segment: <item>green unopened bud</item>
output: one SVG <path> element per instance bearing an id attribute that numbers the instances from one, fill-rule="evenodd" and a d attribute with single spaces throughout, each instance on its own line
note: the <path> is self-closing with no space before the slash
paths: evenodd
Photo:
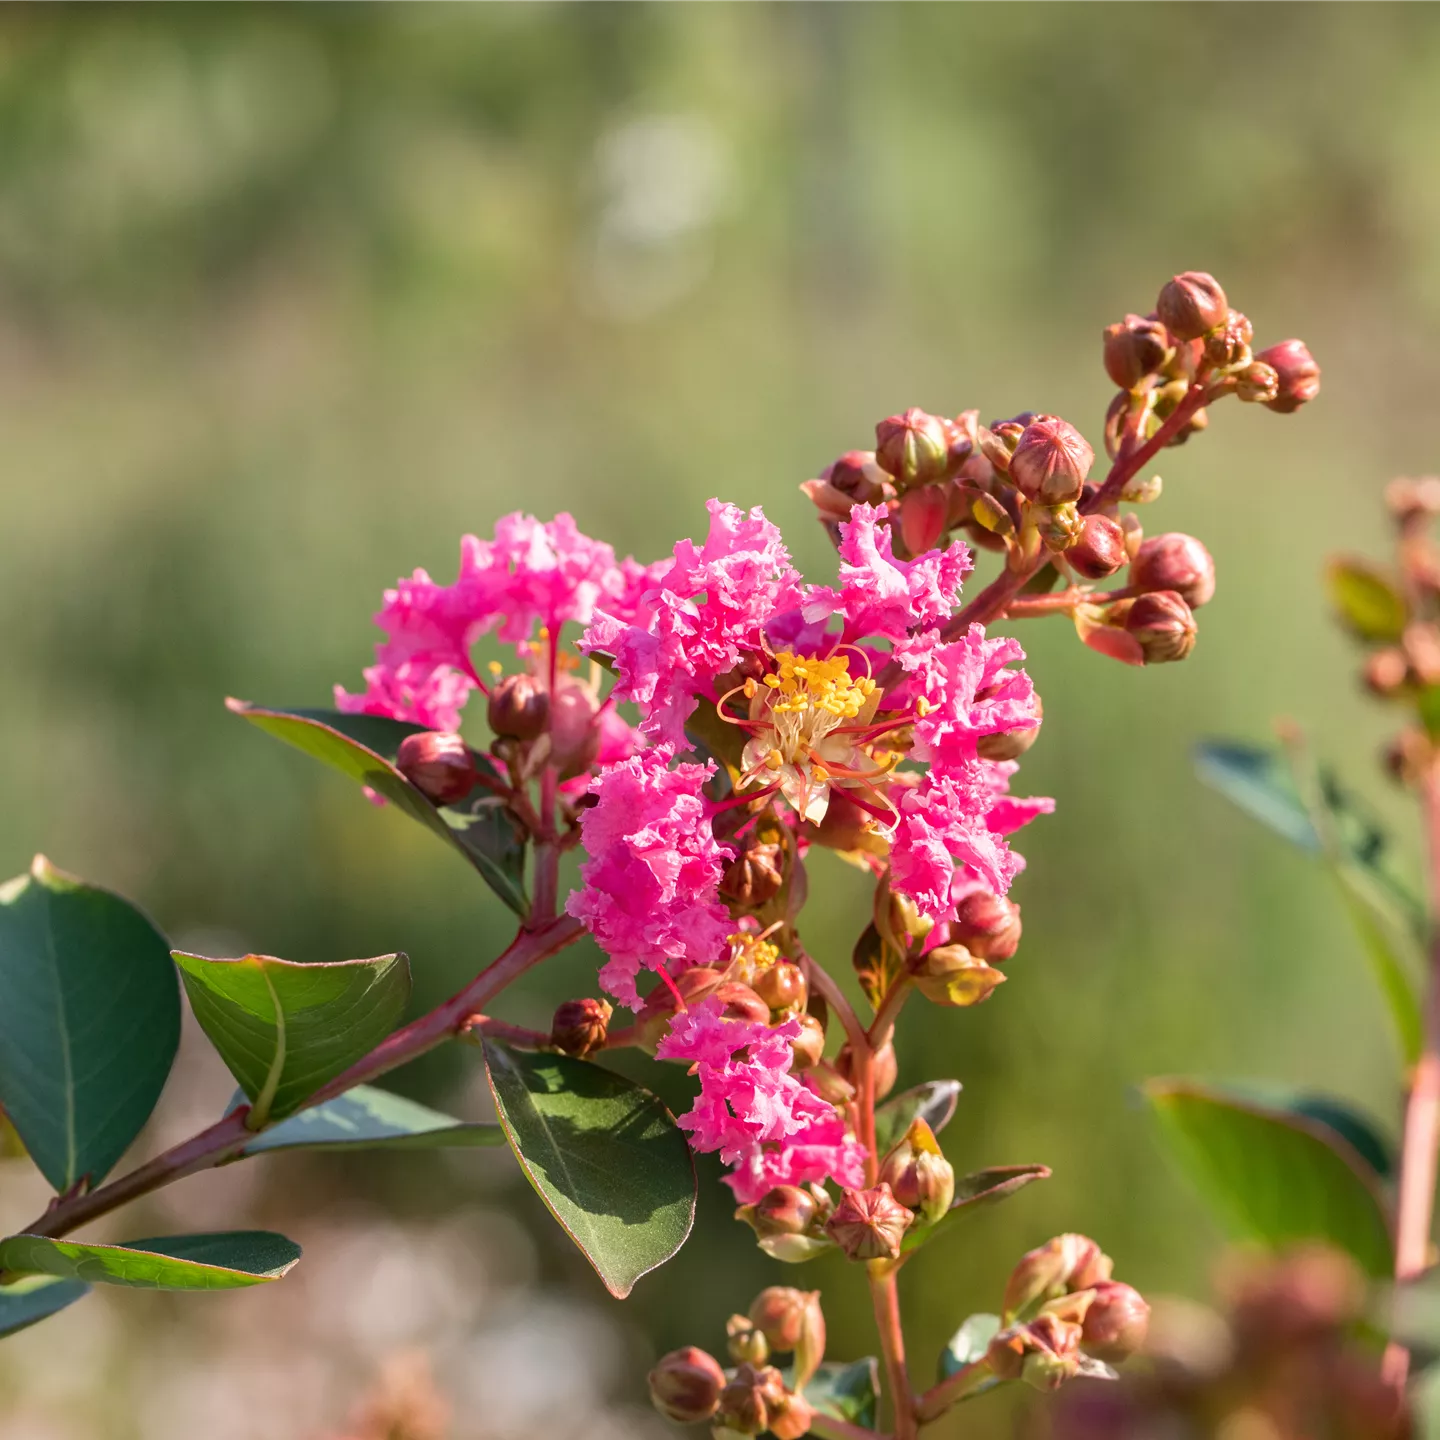
<path id="1" fill-rule="evenodd" d="M 1050 506 L 1036 506 L 1034 512 L 1037 531 L 1044 546 L 1051 553 L 1057 554 L 1065 552 L 1078 543 L 1083 533 L 1083 519 L 1076 504 L 1072 502 Z"/>
<path id="2" fill-rule="evenodd" d="M 916 1211 L 927 1221 L 933 1223 L 948 1211 L 954 1199 L 955 1187 L 954 1169 L 945 1158 L 928 1123 L 918 1116 L 901 1140 L 886 1157 L 879 1177 L 889 1185 L 896 1199 L 908 1208 Z"/>
<path id="3" fill-rule="evenodd" d="M 694 1424 L 710 1418 L 715 1412 L 720 1394 L 726 1383 L 724 1372 L 717 1361 L 705 1351 L 691 1345 L 663 1356 L 649 1374 L 648 1381 L 652 1401 L 659 1412 L 678 1424 Z"/>
<path id="4" fill-rule="evenodd" d="M 1262 361 L 1253 361 L 1235 376 L 1235 393 L 1241 402 L 1269 404 L 1278 396 L 1279 379 L 1278 374 L 1273 367 Z"/>
<path id="5" fill-rule="evenodd" d="M 988 531 L 999 536 L 1007 536 L 1014 533 L 1015 527 L 1014 519 L 999 499 L 987 493 L 981 493 L 974 496 L 971 502 L 971 512 L 974 520 Z"/>
<path id="6" fill-rule="evenodd" d="M 944 420 L 915 408 L 880 422 L 876 428 L 876 461 L 902 488 L 944 479 L 949 472 L 951 435 Z"/>
<path id="7" fill-rule="evenodd" d="M 1006 978 L 1004 974 L 973 954 L 963 945 L 952 943 L 932 949 L 919 961 L 914 971 L 916 987 L 928 1000 L 938 1004 L 963 1008 L 978 1004 L 987 999 Z"/>
<path id="8" fill-rule="evenodd" d="M 1224 321 L 1205 336 L 1203 353 L 1207 362 L 1216 369 L 1227 369 L 1248 365 L 1251 359 L 1250 346 L 1253 339 L 1253 327 L 1245 315 L 1232 309 L 1228 311 Z"/>
<path id="9" fill-rule="evenodd" d="M 726 1325 L 728 1354 L 734 1362 L 763 1366 L 769 1358 L 770 1349 L 765 1336 L 747 1316 L 737 1314 L 731 1316 Z"/>
<path id="10" fill-rule="evenodd" d="M 1134 477 L 1122 488 L 1121 499 L 1128 503 L 1137 504 L 1145 504 L 1152 503 L 1160 498 L 1163 492 L 1163 478 L 1157 474 L 1146 477 Z"/>
<path id="11" fill-rule="evenodd" d="M 1110 1277 L 1114 1265 L 1093 1240 L 1083 1235 L 1068 1233 L 1056 1237 L 1022 1257 L 1007 1283 L 1003 1304 L 1003 1314 L 1007 1319 L 1031 1313 L 1046 1302 L 1074 1292 L 1087 1289 Z"/>

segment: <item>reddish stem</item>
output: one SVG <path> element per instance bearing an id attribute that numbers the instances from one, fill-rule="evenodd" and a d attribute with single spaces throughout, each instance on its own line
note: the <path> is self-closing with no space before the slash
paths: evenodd
<path id="1" fill-rule="evenodd" d="M 906 1363 L 896 1275 L 890 1261 L 870 1261 L 867 1267 L 874 1311 L 886 1368 L 888 1390 L 892 1408 L 895 1440 L 914 1440 L 918 1432 L 915 1404 Z"/>
<path id="2" fill-rule="evenodd" d="M 448 1001 L 388 1037 L 358 1062 L 314 1093 L 305 1106 L 317 1105 L 412 1060 L 457 1034 L 495 996 L 528 968 L 574 943 L 584 931 L 579 921 L 563 916 L 536 930 L 523 930 L 500 956 Z M 249 1107 L 242 1106 L 212 1126 L 158 1156 L 132 1172 L 92 1192 L 63 1200 L 23 1232 L 58 1238 L 136 1198 L 235 1156 L 256 1134 L 244 1126 Z"/>

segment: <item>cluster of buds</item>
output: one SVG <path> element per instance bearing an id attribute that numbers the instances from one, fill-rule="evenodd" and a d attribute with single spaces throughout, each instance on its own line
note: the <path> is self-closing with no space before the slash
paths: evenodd
<path id="1" fill-rule="evenodd" d="M 1403 707 L 1408 713 L 1405 725 L 1386 748 L 1386 767 L 1398 781 L 1418 788 L 1433 768 L 1436 741 L 1440 734 L 1440 550 L 1433 540 L 1432 523 L 1440 511 L 1440 477 L 1398 478 L 1387 487 L 1385 497 L 1396 531 L 1396 564 L 1391 570 L 1359 557 L 1338 557 L 1330 562 L 1328 577 L 1331 597 L 1342 624 L 1367 648 L 1361 674 L 1366 688 L 1376 697 Z"/>
<path id="2" fill-rule="evenodd" d="M 1077 1375 L 1110 1375 L 1109 1364 L 1125 1360 L 1144 1344 L 1151 1308 L 1135 1289 L 1112 1279 L 1113 1263 L 1092 1239 L 1072 1233 L 1056 1237 L 1023 1257 L 1007 1283 L 1002 1314 L 1003 1327 L 990 1343 L 984 1362 L 998 1380 L 1020 1380 L 1040 1390 L 1053 1390 Z"/>
<path id="3" fill-rule="evenodd" d="M 979 886 L 957 901 L 957 919 L 948 922 L 944 943 L 935 945 L 910 961 L 909 968 L 919 992 L 936 1004 L 967 1007 L 987 999 L 1006 978 L 999 966 L 1016 954 L 1022 931 L 1020 905 Z"/>
<path id="4" fill-rule="evenodd" d="M 1179 1301 L 1159 1305 L 1143 1351 L 1147 1363 L 1115 1386 L 1079 1387 L 1067 1392 L 1052 1412 L 1050 1431 L 1055 1440 L 1109 1440 L 1118 1435 L 1263 1435 L 1272 1440 L 1307 1440 L 1321 1435 L 1341 1440 L 1408 1440 L 1413 1427 L 1402 1394 L 1382 1377 L 1376 1353 L 1355 1337 L 1355 1326 L 1365 1324 L 1365 1284 L 1350 1260 L 1336 1251 L 1305 1249 L 1275 1260 L 1234 1264 L 1221 1282 L 1227 1314 Z"/>
<path id="5" fill-rule="evenodd" d="M 727 1351 L 735 1367 L 727 1371 L 710 1353 L 692 1346 L 666 1354 L 649 1373 L 649 1387 L 654 1406 L 669 1419 L 684 1424 L 710 1422 L 715 1440 L 758 1435 L 768 1431 L 780 1440 L 797 1440 L 809 1432 L 815 1412 L 802 1393 L 823 1359 L 826 1337 L 819 1293 L 775 1285 L 760 1292 L 746 1313 L 733 1315 L 727 1323 Z M 793 1357 L 789 1382 L 769 1360 L 786 1353 Z"/>

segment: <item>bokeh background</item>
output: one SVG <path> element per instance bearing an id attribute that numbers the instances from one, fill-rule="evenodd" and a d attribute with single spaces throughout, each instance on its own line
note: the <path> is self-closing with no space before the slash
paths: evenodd
<path id="1" fill-rule="evenodd" d="M 920 1374 L 965 1313 L 992 1305 L 1017 1253 L 1064 1228 L 1094 1233 L 1142 1289 L 1204 1296 L 1221 1237 L 1156 1152 L 1133 1085 L 1153 1073 L 1270 1077 L 1340 1090 L 1394 1123 L 1387 1025 L 1324 877 L 1196 785 L 1189 750 L 1207 733 L 1264 738 L 1275 715 L 1293 715 L 1414 841 L 1373 760 L 1384 724 L 1355 694 L 1353 658 L 1327 622 L 1317 575 L 1327 549 L 1382 544 L 1381 482 L 1440 465 L 1433 415 L 1440 378 L 1440 10 L 1422 6 L 532 5 L 8 8 L 0 16 L 0 602 L 7 663 L 0 727 L 0 863 L 17 874 L 35 853 L 138 899 L 185 948 L 319 960 L 405 949 L 430 1004 L 504 942 L 507 916 L 463 864 L 407 822 L 226 714 L 224 696 L 318 705 L 366 664 L 380 589 L 417 565 L 452 575 L 460 536 L 512 508 L 573 511 L 582 527 L 647 560 L 701 527 L 707 496 L 766 506 L 813 577 L 833 561 L 797 485 L 899 408 L 1058 411 L 1098 440 L 1109 388 L 1099 364 L 1099 332 L 1182 267 L 1213 269 L 1266 342 L 1303 335 L 1325 367 L 1323 398 L 1290 419 L 1229 403 L 1202 438 L 1162 457 L 1166 494 L 1148 523 L 1202 535 L 1222 578 L 1187 664 L 1135 673 L 1082 649 L 1062 621 L 1025 632 L 1048 721 L 1023 778 L 1059 808 L 1024 837 L 1026 941 L 995 1001 L 975 1011 L 907 1014 L 901 1083 L 954 1074 L 967 1086 L 945 1146 L 960 1168 L 1043 1159 L 1056 1176 L 956 1232 L 902 1280 Z M 230 1297 L 94 1296 L 0 1352 L 0 1411 L 7 1440 L 311 1440 L 345 1433 L 366 1393 L 437 1387 L 451 1403 L 454 1440 L 665 1435 L 642 1396 L 649 1359 L 681 1342 L 721 1348 L 723 1319 L 764 1284 L 797 1279 L 756 1252 L 706 1164 L 695 1240 L 624 1305 L 610 1300 L 501 1155 L 273 1158 L 186 1182 L 119 1222 L 128 1234 L 270 1222 L 304 1243 L 307 1260 L 285 1284 Z M 144 1144 L 152 1148 L 209 1119 L 229 1093 L 225 1077 L 192 1045 Z M 844 966 L 865 899 L 821 856 L 810 948 Z M 872 1350 L 867 1306 L 842 1265 L 821 1260 L 798 1277 L 826 1289 L 833 1357 Z M 482 1114 L 475 1055 L 443 1053 L 393 1079 L 406 1092 Z M 510 1018 L 542 1024 L 555 1000 L 592 991 L 594 954 L 575 951 L 512 996 Z M 0 1220 L 23 1224 L 41 1193 L 21 1161 L 0 1166 Z M 967 1437 L 1011 1434 L 1016 1407 L 996 1398 L 965 1410 Z"/>

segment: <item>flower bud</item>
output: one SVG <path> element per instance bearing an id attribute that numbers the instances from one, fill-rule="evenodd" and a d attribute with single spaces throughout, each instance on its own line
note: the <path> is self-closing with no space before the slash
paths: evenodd
<path id="1" fill-rule="evenodd" d="M 1036 418 L 1022 431 L 1010 461 L 1010 477 L 1026 497 L 1041 504 L 1055 506 L 1078 501 L 1094 459 L 1094 452 L 1079 431 L 1059 417 L 1044 415 Z"/>
<path id="2" fill-rule="evenodd" d="M 889 1093 L 898 1079 L 898 1062 L 892 1041 L 887 1041 L 874 1052 L 872 1063 L 875 1099 L 879 1100 Z M 853 1068 L 853 1058 L 851 1048 L 847 1042 L 837 1054 L 835 1062 L 836 1069 L 843 1078 L 852 1084 L 857 1083 Z"/>
<path id="3" fill-rule="evenodd" d="M 818 1297 L 818 1292 L 806 1292 L 792 1287 L 771 1286 L 760 1292 L 749 1309 L 749 1319 L 763 1334 L 771 1349 L 779 1354 L 793 1351 L 799 1343 L 807 1322 L 807 1312 Z"/>
<path id="4" fill-rule="evenodd" d="M 613 1009 L 609 1003 L 601 999 L 586 998 L 567 1001 L 557 1007 L 552 1020 L 551 1043 L 564 1054 L 583 1059 L 604 1046 Z"/>
<path id="5" fill-rule="evenodd" d="M 979 958 L 999 963 L 1010 958 L 1016 953 L 1021 936 L 1021 913 L 1019 905 L 982 887 L 976 887 L 957 901 L 955 920 L 950 923 L 949 936 Z"/>
<path id="6" fill-rule="evenodd" d="M 1135 476 L 1122 487 L 1120 498 L 1127 503 L 1138 504 L 1152 503 L 1160 498 L 1163 490 L 1163 479 L 1158 474 L 1145 477 Z M 1126 516 L 1132 520 L 1137 517 Z"/>
<path id="7" fill-rule="evenodd" d="M 1256 358 L 1274 368 L 1278 377 L 1278 390 L 1275 398 L 1267 403 L 1267 408 L 1280 413 L 1291 413 L 1319 395 L 1321 370 L 1303 342 L 1297 339 L 1289 339 L 1260 352 Z"/>
<path id="8" fill-rule="evenodd" d="M 1013 534 L 1015 529 L 1015 519 L 1000 499 L 987 493 L 980 493 L 972 497 L 970 506 L 972 518 L 984 533 L 1002 542 L 999 548 L 1004 549 L 1003 541 L 1005 537 Z"/>
<path id="9" fill-rule="evenodd" d="M 936 484 L 924 484 L 907 492 L 899 503 L 899 527 L 904 546 L 912 557 L 921 555 L 937 547 L 946 533 L 949 514 L 949 495 L 943 486 Z"/>
<path id="10" fill-rule="evenodd" d="M 792 1070 L 799 1072 L 807 1070 L 820 1063 L 823 1058 L 826 1038 L 824 1026 L 815 1015 L 807 1013 L 799 1016 L 801 1033 L 792 1043 Z"/>
<path id="11" fill-rule="evenodd" d="M 949 944 L 929 950 L 917 964 L 914 974 L 917 989 L 933 1003 L 958 1007 L 967 1007 L 984 1002 L 1005 979 L 1005 975 L 959 944 Z"/>
<path id="12" fill-rule="evenodd" d="M 636 1045 L 652 1053 L 659 1042 L 668 1032 L 670 1020 L 677 1008 L 675 996 L 677 992 L 688 1005 L 712 993 L 722 981 L 721 972 L 713 967 L 695 966 L 674 978 L 674 992 L 664 983 L 657 984 L 645 998 L 636 1018 Z M 755 997 L 756 1009 L 763 1004 Z"/>
<path id="13" fill-rule="evenodd" d="M 759 909 L 778 894 L 784 882 L 782 847 L 778 844 L 755 841 L 746 844 L 738 856 L 726 866 L 719 887 L 721 897 L 747 909 Z"/>
<path id="14" fill-rule="evenodd" d="M 1036 696 L 1034 705 L 1037 724 L 979 736 L 976 741 L 976 749 L 980 758 L 992 761 L 1008 761 L 1017 759 L 1029 750 L 1039 736 L 1043 714 L 1040 698 Z"/>
<path id="15" fill-rule="evenodd" d="M 1106 1362 L 1121 1362 L 1141 1348 L 1148 1330 L 1150 1307 L 1138 1291 L 1120 1282 L 1106 1280 L 1095 1284 L 1093 1298 L 1083 1320 L 1083 1346 L 1091 1354 Z"/>
<path id="16" fill-rule="evenodd" d="M 1409 664 L 1403 651 L 1393 647 L 1389 647 L 1372 652 L 1367 656 L 1363 669 L 1363 678 L 1367 689 L 1378 698 L 1387 699 L 1393 698 L 1403 690 L 1409 675 Z"/>
<path id="17" fill-rule="evenodd" d="M 449 805 L 466 798 L 477 781 L 477 772 L 470 749 L 458 734 L 447 732 L 423 732 L 406 736 L 398 748 L 396 767 L 405 778 L 436 805 Z"/>
<path id="18" fill-rule="evenodd" d="M 1204 342 L 1204 357 L 1211 366 L 1224 369 L 1248 364 L 1250 359 L 1250 345 L 1253 338 L 1253 328 L 1248 318 L 1234 309 L 1228 311 L 1225 321 L 1206 336 Z"/>
<path id="19" fill-rule="evenodd" d="M 1278 394 L 1279 378 L 1274 368 L 1263 361 L 1254 360 L 1235 376 L 1237 397 L 1243 402 L 1268 404 L 1276 399 Z"/>
<path id="20" fill-rule="evenodd" d="M 852 1260 L 865 1260 L 898 1257 L 905 1232 L 914 1220 L 913 1213 L 895 1200 L 888 1184 L 882 1182 L 870 1190 L 845 1190 L 826 1226 L 827 1233 Z"/>
<path id="21" fill-rule="evenodd" d="M 717 1427 L 724 1427 L 741 1435 L 760 1435 L 768 1428 L 771 1409 L 779 1410 L 785 1404 L 786 1394 L 780 1372 L 771 1366 L 758 1367 L 743 1362 L 720 1394 L 714 1418 Z"/>
<path id="22" fill-rule="evenodd" d="M 1385 505 L 1400 523 L 1422 520 L 1440 514 L 1440 477 L 1429 476 L 1420 478 L 1400 477 L 1388 483 L 1384 492 Z"/>
<path id="23" fill-rule="evenodd" d="M 1077 1373 L 1079 1368 L 1081 1329 L 1079 1324 L 1051 1315 L 1043 1315 L 1028 1324 L 1010 1326 L 995 1336 L 987 1350 L 986 1361 L 993 1373 L 1001 1380 L 1022 1380 L 1036 1389 L 1053 1390 Z"/>
<path id="24" fill-rule="evenodd" d="M 769 1358 L 770 1349 L 766 1337 L 747 1316 L 737 1314 L 731 1316 L 726 1325 L 728 1354 L 735 1363 L 747 1363 L 757 1366 L 763 1366 Z"/>
<path id="25" fill-rule="evenodd" d="M 1173 354 L 1170 338 L 1163 325 L 1154 319 L 1128 314 L 1124 321 L 1107 327 L 1104 333 L 1104 366 L 1111 380 L 1123 390 L 1133 390 L 1149 377 L 1163 368 Z"/>
<path id="26" fill-rule="evenodd" d="M 720 1394 L 726 1383 L 723 1370 L 712 1356 L 697 1347 L 689 1346 L 670 1353 L 663 1357 L 650 1372 L 648 1378 L 651 1397 L 656 1410 L 678 1424 L 693 1424 L 706 1420 L 715 1412 Z"/>
<path id="27" fill-rule="evenodd" d="M 977 445 L 981 453 L 998 475 L 1008 474 L 1013 454 L 1027 422 L 1013 420 L 993 423 L 990 427 L 980 427 L 977 433 Z"/>
<path id="28" fill-rule="evenodd" d="M 932 1130 L 923 1118 L 917 1117 L 901 1141 L 886 1156 L 879 1177 L 889 1185 L 896 1199 L 907 1208 L 917 1211 L 926 1221 L 934 1223 L 949 1210 L 955 1194 L 955 1176 L 953 1166 L 945 1159 Z"/>
<path id="29" fill-rule="evenodd" d="M 571 676 L 561 675 L 550 698 L 549 731 L 552 747 L 550 759 L 559 771 L 562 779 L 573 778 L 588 769 L 598 755 L 601 739 L 600 727 L 596 722 L 599 709 L 599 698 L 589 686 Z"/>
<path id="30" fill-rule="evenodd" d="M 770 1008 L 754 989 L 738 982 L 728 981 L 719 984 L 710 994 L 721 1002 L 723 1015 L 727 1018 L 768 1024 L 770 1019 Z"/>
<path id="31" fill-rule="evenodd" d="M 753 982 L 754 991 L 769 1007 L 772 1013 L 790 1014 L 802 1008 L 808 997 L 808 987 L 804 973 L 799 966 L 787 960 L 780 960 L 761 970 Z"/>
<path id="32" fill-rule="evenodd" d="M 856 450 L 842 455 L 827 469 L 822 478 L 832 487 L 854 503 L 881 504 L 887 497 L 887 476 L 878 463 L 874 452 Z"/>
<path id="33" fill-rule="evenodd" d="M 1077 542 L 1065 552 L 1067 562 L 1076 573 L 1087 579 L 1095 580 L 1107 578 L 1124 566 L 1127 560 L 1124 532 L 1118 521 L 1109 516 L 1097 513 L 1085 516 Z"/>
<path id="34" fill-rule="evenodd" d="M 770 1432 L 779 1440 L 799 1440 L 809 1432 L 814 1419 L 814 1409 L 803 1395 L 787 1393 L 780 1405 L 771 1411 L 769 1418 Z"/>
<path id="35" fill-rule="evenodd" d="M 1181 596 L 1172 591 L 1155 591 L 1138 596 L 1128 610 L 1125 620 L 1126 633 L 1139 645 L 1145 664 L 1165 663 L 1182 660 L 1193 650 L 1197 632 L 1193 616 L 1189 607 Z"/>
<path id="36" fill-rule="evenodd" d="M 760 1238 L 776 1235 L 801 1235 L 809 1231 L 818 1214 L 818 1206 L 812 1194 L 801 1187 L 790 1185 L 772 1187 L 755 1205 L 748 1207 L 747 1220 Z"/>
<path id="37" fill-rule="evenodd" d="M 1215 569 L 1213 559 L 1204 544 L 1194 537 L 1176 531 L 1149 537 L 1143 541 L 1131 565 L 1129 585 L 1138 592 L 1172 591 L 1179 595 L 1192 610 L 1207 603 L 1215 594 Z"/>
<path id="38" fill-rule="evenodd" d="M 1055 554 L 1066 552 L 1082 537 L 1083 519 L 1076 504 L 1072 502 L 1053 506 L 1034 506 L 1037 532 L 1046 549 Z"/>
<path id="39" fill-rule="evenodd" d="M 1157 317 L 1175 339 L 1185 341 L 1201 338 L 1226 320 L 1229 310 L 1227 298 L 1219 283 L 1208 273 L 1191 271 L 1175 276 L 1161 289 L 1156 306 Z"/>
<path id="40" fill-rule="evenodd" d="M 1023 1256 L 1008 1280 L 1003 1302 L 1003 1315 L 1008 1318 L 1034 1311 L 1039 1305 L 1076 1291 L 1088 1289 L 1109 1278 L 1114 1264 L 1091 1238 L 1068 1232 L 1054 1238 Z"/>
<path id="41" fill-rule="evenodd" d="M 488 722 L 494 735 L 526 742 L 536 740 L 545 730 L 549 719 L 550 696 L 535 677 L 527 673 L 509 675 L 499 682 L 491 693 L 488 705 Z"/>
<path id="42" fill-rule="evenodd" d="M 903 488 L 946 478 L 949 470 L 951 437 L 943 420 L 913 407 L 899 415 L 882 420 L 876 427 L 877 445 L 875 455 L 878 465 Z"/>

